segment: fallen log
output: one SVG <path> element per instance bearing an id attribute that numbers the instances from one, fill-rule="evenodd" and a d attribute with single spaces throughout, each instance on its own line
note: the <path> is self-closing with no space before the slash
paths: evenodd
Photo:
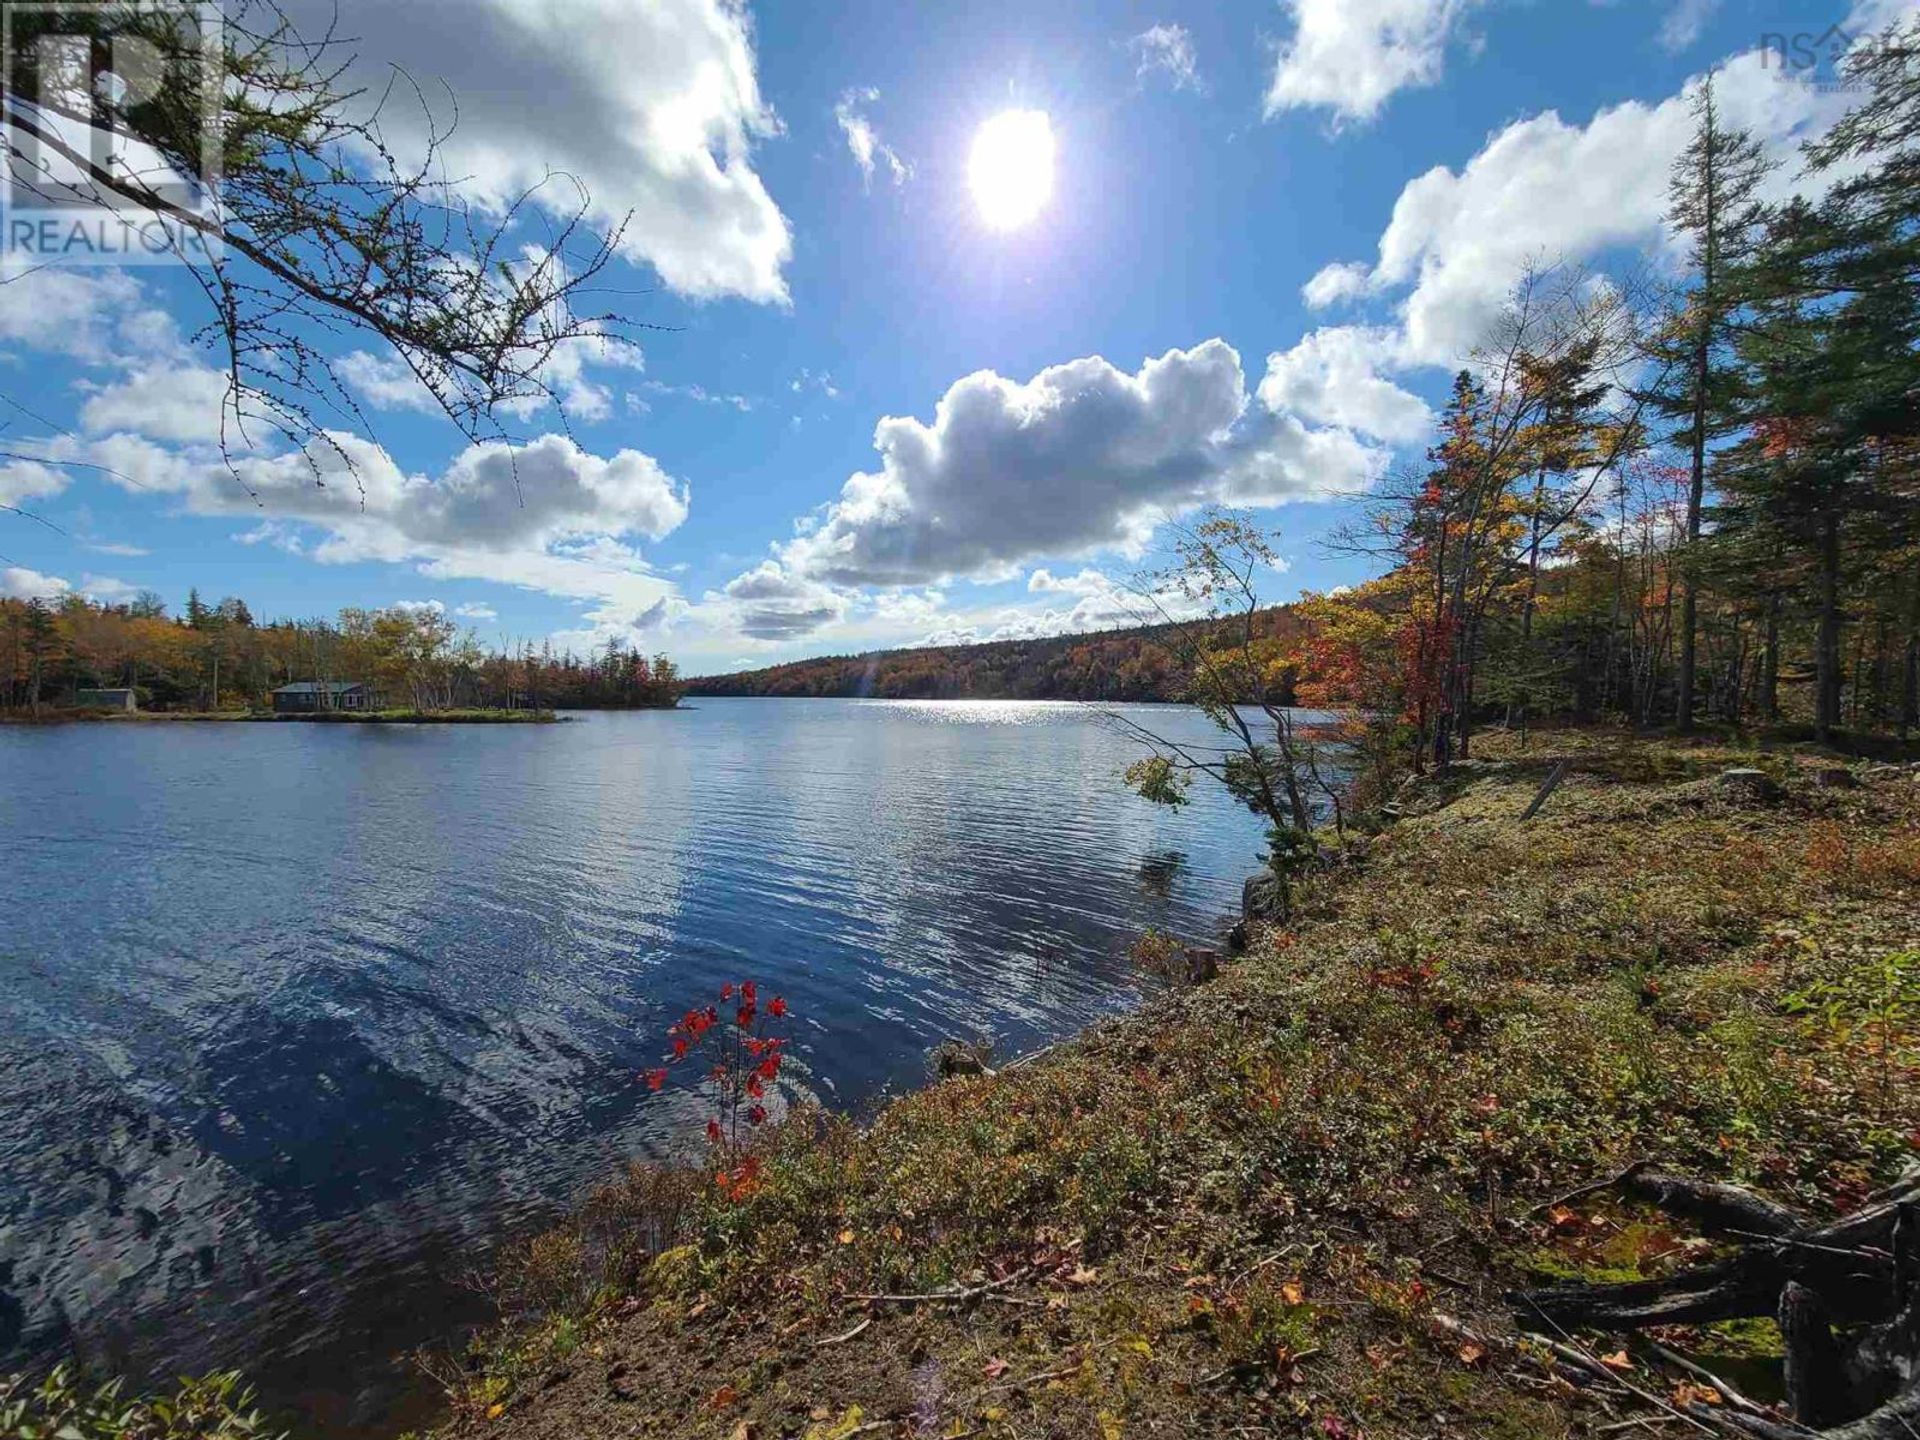
<path id="1" fill-rule="evenodd" d="M 1615 1177 L 1609 1185 L 1740 1245 L 1735 1255 L 1664 1278 L 1610 1285 L 1569 1285 L 1515 1293 L 1509 1297 L 1523 1326 L 1544 1321 L 1555 1329 L 1637 1330 L 1648 1326 L 1762 1316 L 1775 1317 L 1783 1338 L 1785 1394 L 1795 1425 L 1744 1412 L 1726 1417 L 1762 1440 L 1818 1434 L 1825 1440 L 1920 1440 L 1920 1167 L 1849 1215 L 1820 1225 L 1743 1187 L 1685 1179 L 1635 1166 Z"/>
<path id="2" fill-rule="evenodd" d="M 1692 1221 L 1708 1234 L 1730 1234 L 1791 1235 L 1807 1228 L 1808 1220 L 1798 1212 L 1735 1185 L 1701 1181 L 1643 1168 L 1625 1173 L 1619 1187 L 1628 1195 L 1649 1202 L 1672 1216 Z"/>

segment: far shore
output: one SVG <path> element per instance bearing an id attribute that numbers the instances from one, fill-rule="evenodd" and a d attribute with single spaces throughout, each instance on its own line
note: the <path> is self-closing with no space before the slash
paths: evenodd
<path id="1" fill-rule="evenodd" d="M 359 712 L 337 710 L 307 713 L 279 713 L 257 710 L 185 711 L 114 711 L 94 709 L 46 709 L 38 714 L 12 713 L 0 716 L 0 724 L 125 723 L 285 723 L 422 725 L 427 724 L 562 724 L 568 719 L 551 710 L 456 709 L 440 711 L 394 710 Z"/>

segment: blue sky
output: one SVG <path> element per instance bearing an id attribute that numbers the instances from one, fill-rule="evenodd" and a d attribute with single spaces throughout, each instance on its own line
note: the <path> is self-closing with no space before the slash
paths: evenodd
<path id="1" fill-rule="evenodd" d="M 551 166 L 581 176 L 603 218 L 633 211 L 612 302 L 659 330 L 564 357 L 570 439 L 551 410 L 515 417 L 519 461 L 469 446 L 362 344 L 337 348 L 373 425 L 339 428 L 368 475 L 364 509 L 266 445 L 243 461 L 257 504 L 209 456 L 219 379 L 188 337 L 202 320 L 181 277 L 153 268 L 42 271 L 0 284 L 0 343 L 12 455 L 102 463 L 118 475 L 15 459 L 0 471 L 0 498 L 51 523 L 0 514 L 0 576 L 8 593 L 240 595 L 265 617 L 433 600 L 492 642 L 632 640 L 701 671 L 902 643 L 1080 629 L 1121 618 L 1113 586 L 1152 556 L 1162 522 L 1213 500 L 1254 506 L 1282 538 L 1274 598 L 1360 579 L 1356 564 L 1316 544 L 1385 468 L 1424 449 L 1430 406 L 1528 258 L 1599 266 L 1671 253 L 1660 224 L 1667 164 L 1686 137 L 1686 88 L 1716 65 L 1725 109 L 1785 158 L 1847 103 L 1761 50 L 1764 36 L 1874 25 L 1913 11 L 1913 0 L 1300 0 L 1195 4 L 736 5 L 720 0 L 417 0 L 404 7 L 343 0 L 363 57 L 446 82 L 461 100 L 455 169 L 481 204 Z M 1009 109 L 1045 112 L 1056 149 L 1051 196 L 1029 223 L 1006 230 L 985 223 L 968 161 L 981 124 Z"/>

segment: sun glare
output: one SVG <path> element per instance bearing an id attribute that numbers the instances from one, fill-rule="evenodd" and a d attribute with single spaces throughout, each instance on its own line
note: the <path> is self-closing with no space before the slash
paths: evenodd
<path id="1" fill-rule="evenodd" d="M 1008 110 L 993 116 L 981 125 L 973 140 L 968 166 L 969 184 L 983 221 L 992 228 L 1004 230 L 1019 228 L 1035 218 L 1052 195 L 1054 175 L 1055 141 L 1047 113 L 1034 110 Z"/>

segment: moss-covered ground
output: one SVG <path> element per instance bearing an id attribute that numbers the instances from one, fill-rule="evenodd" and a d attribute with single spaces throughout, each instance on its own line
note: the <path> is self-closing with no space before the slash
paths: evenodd
<path id="1" fill-rule="evenodd" d="M 1023 1068 L 940 1084 L 892 1103 L 870 1126 L 800 1116 L 770 1141 L 753 1194 L 726 1200 L 704 1173 L 641 1171 L 597 1195 L 575 1224 L 520 1251 L 501 1282 L 508 1318 L 442 1371 L 455 1401 L 449 1433 L 506 1437 L 843 1437 L 1431 1436 L 1547 1437 L 1596 1434 L 1639 1413 L 1653 1430 L 1687 1428 L 1621 1387 L 1576 1387 L 1517 1336 L 1505 1291 L 1558 1278 L 1634 1278 L 1694 1263 L 1707 1243 L 1603 1193 L 1556 1206 L 1551 1198 L 1636 1160 L 1747 1184 L 1820 1213 L 1849 1208 L 1914 1154 L 1920 1125 L 1920 770 L 1855 763 L 1856 789 L 1817 783 L 1818 755 L 1563 733 L 1489 743 L 1484 760 L 1405 796 L 1406 819 L 1350 848 L 1289 928 L 1271 928 L 1213 984 L 1169 996 Z M 1661 1335 L 1762 1395 L 1777 1381 L 1768 1321 Z M 1685 1377 L 1607 1337 L 1588 1337 L 1634 1390 L 1666 1398 Z M 1766 767 L 1786 787 L 1777 804 L 1727 792 L 1714 778 L 1735 763 Z M 1566 759 L 1569 775 L 1536 819 L 1517 820 L 1551 765 Z M 958 1291 L 955 1300 L 869 1299 Z"/>

